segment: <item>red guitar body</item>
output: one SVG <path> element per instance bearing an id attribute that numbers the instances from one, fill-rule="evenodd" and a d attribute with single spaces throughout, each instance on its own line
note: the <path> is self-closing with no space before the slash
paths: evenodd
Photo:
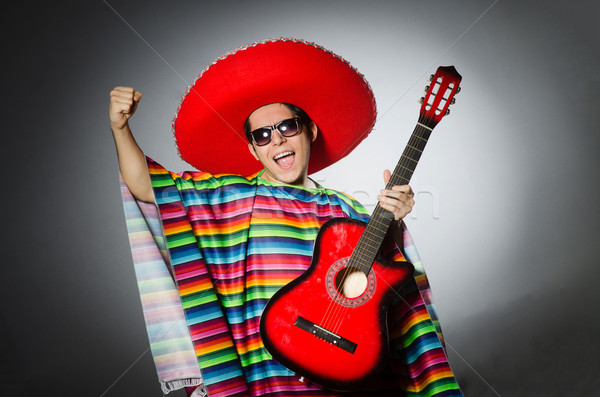
<path id="1" fill-rule="evenodd" d="M 260 326 L 261 337 L 267 349 L 276 360 L 288 368 L 327 388 L 338 390 L 349 390 L 360 386 L 379 371 L 385 362 L 388 345 L 388 336 L 386 320 L 388 306 L 401 286 L 413 274 L 413 266 L 407 262 L 390 262 L 378 257 L 367 277 L 366 290 L 358 297 L 348 298 L 338 291 L 336 280 L 348 261 L 366 226 L 364 222 L 343 218 L 334 218 L 323 225 L 315 242 L 313 260 L 308 270 L 276 293 L 269 301 L 263 313 Z"/>

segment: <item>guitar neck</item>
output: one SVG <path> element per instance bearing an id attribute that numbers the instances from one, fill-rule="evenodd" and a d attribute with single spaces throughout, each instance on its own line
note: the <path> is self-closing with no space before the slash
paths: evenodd
<path id="1" fill-rule="evenodd" d="M 349 266 L 355 267 L 367 274 L 370 270 L 380 247 L 394 217 L 392 213 L 384 209 L 378 203 L 369 221 L 367 226 L 350 259 Z M 409 183 L 412 176 L 433 129 L 424 124 L 420 117 L 418 122 L 399 161 L 398 162 L 385 188 L 390 190 L 393 186 L 400 185 L 405 185 Z"/>
<path id="2" fill-rule="evenodd" d="M 454 101 L 454 96 L 460 89 L 459 84 L 462 78 L 453 66 L 438 67 L 435 74 L 430 77 L 431 85 L 426 87 L 426 95 L 420 100 L 421 106 L 419 118 L 412 135 L 386 187 L 388 190 L 397 185 L 405 185 L 409 183 L 433 129 L 445 115 L 449 114 L 449 107 Z M 368 275 L 381 245 L 386 235 L 394 215 L 377 204 L 368 224 L 353 252 L 347 266 L 356 268 Z"/>

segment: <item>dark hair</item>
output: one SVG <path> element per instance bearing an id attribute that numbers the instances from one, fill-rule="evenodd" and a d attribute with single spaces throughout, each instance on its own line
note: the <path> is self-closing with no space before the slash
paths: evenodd
<path id="1" fill-rule="evenodd" d="M 308 126 L 312 121 L 311 119 L 305 111 L 299 107 L 295 105 L 288 103 L 281 102 L 281 104 L 290 110 L 293 115 L 298 117 L 303 125 Z M 249 116 L 245 121 L 244 126 L 244 130 L 247 140 L 252 144 L 252 139 L 250 135 L 250 127 Z"/>

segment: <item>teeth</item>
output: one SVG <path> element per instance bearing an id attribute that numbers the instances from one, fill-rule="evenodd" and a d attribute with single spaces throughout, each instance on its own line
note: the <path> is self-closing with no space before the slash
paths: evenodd
<path id="1" fill-rule="evenodd" d="M 285 156 L 294 154 L 294 152 L 290 151 L 286 151 L 288 152 L 284 152 L 279 154 L 274 157 L 274 160 L 277 160 Z"/>

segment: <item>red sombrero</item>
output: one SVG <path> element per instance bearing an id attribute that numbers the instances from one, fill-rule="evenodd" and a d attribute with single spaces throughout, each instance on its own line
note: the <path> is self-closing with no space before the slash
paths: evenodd
<path id="1" fill-rule="evenodd" d="M 197 169 L 215 174 L 226 173 L 249 175 L 262 169 L 262 165 L 252 157 L 248 150 L 243 127 L 246 119 L 255 109 L 266 104 L 281 102 L 291 103 L 305 110 L 319 128 L 319 134 L 311 149 L 309 173 L 314 173 L 334 163 L 349 154 L 372 130 L 376 116 L 376 105 L 372 91 L 364 77 L 344 59 L 316 44 L 299 40 L 282 38 L 256 43 L 224 55 L 204 70 L 189 88 L 180 105 L 172 125 L 180 156 Z"/>

